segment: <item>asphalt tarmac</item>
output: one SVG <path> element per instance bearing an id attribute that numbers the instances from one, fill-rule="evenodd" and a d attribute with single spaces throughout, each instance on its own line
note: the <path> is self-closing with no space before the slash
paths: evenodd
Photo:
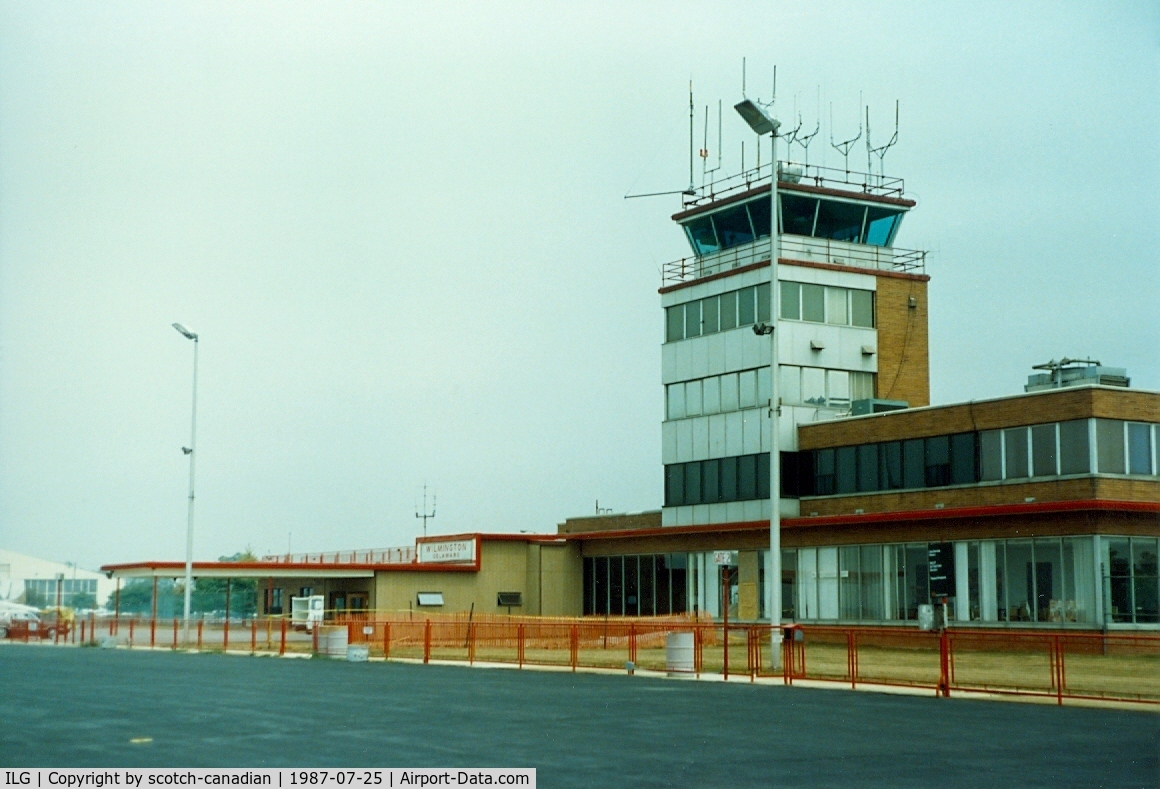
<path id="1" fill-rule="evenodd" d="M 635 677 L 492 669 L 138 651 L 0 645 L 0 765 L 7 767 L 212 767 L 302 766 L 307 767 L 536 767 L 541 787 L 709 787 L 858 786 L 863 787 L 1160 786 L 1160 713 L 1144 712 L 740 684 Z"/>

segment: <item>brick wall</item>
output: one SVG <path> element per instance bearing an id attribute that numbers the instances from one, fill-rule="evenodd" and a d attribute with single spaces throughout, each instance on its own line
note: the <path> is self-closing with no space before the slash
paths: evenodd
<path id="1" fill-rule="evenodd" d="M 661 529 L 661 512 L 657 510 L 638 513 L 602 515 L 569 518 L 562 524 L 558 524 L 558 534 L 568 534 L 590 532 L 648 529 Z"/>
<path id="2" fill-rule="evenodd" d="M 878 335 L 878 369 L 876 397 L 883 399 L 905 400 L 913 407 L 928 405 L 930 401 L 929 386 L 929 368 L 927 286 L 926 278 L 878 276 L 877 280 L 876 309 L 876 323 Z M 915 299 L 915 307 L 909 307 L 910 298 Z"/>
<path id="3" fill-rule="evenodd" d="M 1135 421 L 1160 422 L 1160 394 L 1137 390 L 1090 387 L 1077 387 L 1013 396 L 1008 398 L 922 409 L 897 411 L 884 414 L 803 425 L 799 429 L 799 446 L 803 449 L 844 446 L 983 430 L 1092 417 L 1123 419 Z"/>

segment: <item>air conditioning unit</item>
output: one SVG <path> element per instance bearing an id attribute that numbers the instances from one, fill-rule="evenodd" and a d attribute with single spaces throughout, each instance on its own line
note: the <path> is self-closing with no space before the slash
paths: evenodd
<path id="1" fill-rule="evenodd" d="M 855 416 L 888 412 L 889 411 L 905 409 L 909 407 L 909 401 L 878 399 L 863 399 L 853 401 L 851 405 L 851 415 Z"/>

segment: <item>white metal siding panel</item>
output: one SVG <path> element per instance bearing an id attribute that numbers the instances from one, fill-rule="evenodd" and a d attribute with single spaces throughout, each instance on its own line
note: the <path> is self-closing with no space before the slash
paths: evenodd
<path id="1" fill-rule="evenodd" d="M 782 264 L 779 269 L 779 279 L 783 282 L 787 281 L 835 286 L 872 291 L 876 290 L 876 276 L 867 274 L 861 274 L 808 267 Z"/>
<path id="2" fill-rule="evenodd" d="M 748 409 L 741 412 L 743 419 L 742 433 L 743 437 L 743 454 L 753 454 L 761 451 L 761 436 L 760 413 L 758 409 Z"/>
<path id="3" fill-rule="evenodd" d="M 693 460 L 693 437 L 691 420 L 686 419 L 677 421 L 677 458 L 676 462 L 688 462 Z"/>
<path id="4" fill-rule="evenodd" d="M 726 447 L 726 415 L 718 414 L 708 417 L 709 429 L 709 457 L 723 457 L 727 456 Z"/>
<path id="5" fill-rule="evenodd" d="M 726 440 L 726 456 L 731 456 L 744 454 L 743 433 L 743 413 L 738 411 L 723 415 L 726 421 L 726 428 L 725 432 Z"/>
<path id="6" fill-rule="evenodd" d="M 692 440 L 694 460 L 702 460 L 710 457 L 709 426 L 710 417 L 699 417 L 691 419 L 693 431 Z"/>
<path id="7" fill-rule="evenodd" d="M 662 425 L 662 463 L 667 464 L 679 462 L 677 459 L 678 455 L 677 450 L 677 422 L 664 422 Z"/>
<path id="8" fill-rule="evenodd" d="M 745 520 L 745 513 L 744 502 L 730 502 L 726 504 L 726 522 L 740 522 Z"/>

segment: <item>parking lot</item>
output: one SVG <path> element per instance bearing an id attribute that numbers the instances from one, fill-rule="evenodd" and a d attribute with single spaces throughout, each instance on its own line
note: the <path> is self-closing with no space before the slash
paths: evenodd
<path id="1" fill-rule="evenodd" d="M 0 764 L 7 766 L 251 766 L 536 767 L 541 786 L 974 786 L 1153 786 L 1160 780 L 1160 716 L 1153 712 L 1065 707 L 787 687 L 605 675 L 328 660 L 10 645 L 0 646 Z"/>

